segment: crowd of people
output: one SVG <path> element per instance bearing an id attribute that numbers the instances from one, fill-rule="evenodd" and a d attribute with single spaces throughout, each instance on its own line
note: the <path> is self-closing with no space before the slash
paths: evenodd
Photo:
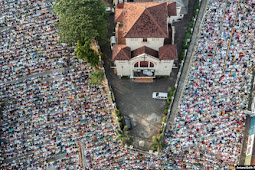
<path id="1" fill-rule="evenodd" d="M 157 156 L 150 154 L 141 154 L 123 148 L 116 139 L 116 133 L 117 125 L 114 121 L 111 112 L 114 108 L 104 86 L 94 86 L 89 83 L 88 78 L 92 68 L 83 61 L 77 59 L 74 53 L 74 48 L 58 42 L 57 31 L 53 24 L 59 20 L 52 12 L 53 2 L 44 0 L 6 0 L 0 2 L 0 50 L 1 76 L 0 85 L 1 115 L 0 163 L 2 169 L 26 168 L 31 169 L 45 169 L 53 167 L 60 169 L 83 169 L 118 168 L 127 169 L 134 168 L 147 169 L 154 168 L 177 169 L 188 168 L 199 169 L 205 166 L 210 167 L 219 166 L 226 167 L 234 164 L 240 153 L 245 116 L 242 112 L 247 107 L 252 75 L 250 71 L 253 63 L 254 51 L 255 10 L 251 0 L 245 1 L 231 0 L 216 0 L 209 8 L 205 15 L 187 83 L 176 119 L 174 131 L 166 135 L 165 142 L 169 145 Z"/>
<path id="2" fill-rule="evenodd" d="M 198 41 L 191 68 L 186 86 L 176 119 L 176 132 L 173 139 L 168 141 L 175 153 L 180 153 L 184 151 L 190 152 L 186 156 L 185 160 L 193 160 L 200 157 L 208 162 L 206 164 L 212 167 L 219 165 L 223 167 L 234 165 L 238 159 L 241 152 L 241 148 L 243 137 L 244 125 L 246 116 L 244 110 L 248 109 L 248 101 L 252 80 L 252 69 L 254 58 L 255 13 L 254 6 L 251 1 L 234 0 L 230 1 L 226 0 L 219 0 L 210 5 L 209 10 L 206 14 L 202 27 L 200 37 Z"/>
<path id="3" fill-rule="evenodd" d="M 96 87 L 88 83 L 88 78 L 92 68 L 86 62 L 78 60 L 74 53 L 74 49 L 58 42 L 57 30 L 54 25 L 58 20 L 56 16 L 52 13 L 53 2 L 41 0 L 22 0 L 20 1 L 8 0 L 0 2 L 1 24 L 0 44 L 1 82 L 1 131 L 1 169 L 12 168 L 45 168 L 53 167 L 63 169 L 79 169 L 83 166 L 81 146 L 86 146 L 86 148 L 95 147 L 111 139 L 116 135 L 114 130 L 116 125 L 113 122 L 110 111 L 113 107 L 103 86 Z"/>

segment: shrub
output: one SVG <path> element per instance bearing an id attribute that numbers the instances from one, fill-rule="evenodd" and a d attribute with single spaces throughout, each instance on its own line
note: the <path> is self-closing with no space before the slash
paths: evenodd
<path id="1" fill-rule="evenodd" d="M 183 47 L 184 49 L 188 49 L 189 45 L 186 43 Z"/>
<path id="2" fill-rule="evenodd" d="M 185 55 L 184 51 L 181 52 L 181 58 L 180 56 L 181 60 L 183 60 Z"/>
<path id="3" fill-rule="evenodd" d="M 194 21 L 192 20 L 189 25 L 189 30 L 191 30 L 194 26 Z"/>
<path id="4" fill-rule="evenodd" d="M 174 95 L 174 91 L 172 91 L 169 93 L 169 97 L 172 97 Z"/>
<path id="5" fill-rule="evenodd" d="M 162 120 L 162 123 L 166 122 L 167 116 L 164 116 Z"/>
<path id="6" fill-rule="evenodd" d="M 175 86 L 174 85 L 171 89 L 173 92 L 175 90 Z"/>
<path id="7" fill-rule="evenodd" d="M 118 119 L 119 122 L 121 122 L 123 118 L 122 116 L 119 116 Z"/>
<path id="8" fill-rule="evenodd" d="M 186 39 L 190 39 L 191 37 L 190 29 L 186 34 Z"/>
<path id="9" fill-rule="evenodd" d="M 170 104 L 171 102 L 171 98 L 169 96 L 167 99 L 167 103 Z"/>
<path id="10" fill-rule="evenodd" d="M 168 109 L 166 108 L 164 111 L 164 113 L 168 113 Z"/>
<path id="11" fill-rule="evenodd" d="M 122 130 L 122 122 L 119 122 L 119 125 Z"/>
<path id="12" fill-rule="evenodd" d="M 117 117 L 121 116 L 120 115 L 120 112 L 117 108 L 115 112 Z"/>
<path id="13" fill-rule="evenodd" d="M 161 126 L 160 131 L 160 133 L 163 132 L 163 126 Z"/>

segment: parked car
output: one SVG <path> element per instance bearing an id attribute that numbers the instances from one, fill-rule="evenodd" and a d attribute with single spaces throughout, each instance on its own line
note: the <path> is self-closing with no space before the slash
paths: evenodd
<path id="1" fill-rule="evenodd" d="M 110 45 L 112 50 L 113 49 L 113 45 L 117 44 L 116 43 L 116 37 L 115 36 L 111 36 L 110 41 Z"/>
<path id="2" fill-rule="evenodd" d="M 108 12 L 110 14 L 114 14 L 114 8 L 110 7 L 106 7 L 106 12 Z"/>
<path id="3" fill-rule="evenodd" d="M 163 100 L 167 99 L 168 95 L 168 93 L 160 92 L 153 92 L 152 94 L 152 98 L 155 99 L 165 99 Z"/>
<path id="4" fill-rule="evenodd" d="M 128 129 L 131 129 L 131 121 L 130 117 L 126 116 L 124 116 L 125 123 Z"/>

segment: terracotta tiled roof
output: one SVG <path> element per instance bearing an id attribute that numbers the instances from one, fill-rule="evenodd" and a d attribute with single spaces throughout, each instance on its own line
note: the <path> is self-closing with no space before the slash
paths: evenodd
<path id="1" fill-rule="evenodd" d="M 123 27 L 119 26 L 118 29 L 117 43 L 118 44 L 126 44 L 126 40 L 127 39 L 123 38 Z"/>
<path id="2" fill-rule="evenodd" d="M 176 60 L 177 58 L 177 50 L 176 45 L 165 45 L 159 48 L 159 59 L 162 60 Z"/>
<path id="3" fill-rule="evenodd" d="M 176 2 L 167 2 L 168 14 L 168 16 L 176 16 Z"/>
<path id="4" fill-rule="evenodd" d="M 123 36 L 126 38 L 147 38 L 151 37 L 160 38 L 166 38 L 167 36 L 167 3 L 165 2 L 151 2 L 137 3 L 131 2 L 133 3 L 125 3 L 124 7 L 123 20 L 124 28 L 123 32 Z"/>
<path id="5" fill-rule="evenodd" d="M 145 46 L 139 48 L 135 50 L 134 49 L 131 53 L 131 56 L 132 58 L 140 55 L 145 53 L 155 57 L 158 58 L 158 51 L 155 50 Z"/>
<path id="6" fill-rule="evenodd" d="M 123 22 L 123 9 L 120 9 L 116 8 L 115 11 L 115 22 Z"/>
<path id="7" fill-rule="evenodd" d="M 131 56 L 130 48 L 125 45 L 114 45 L 113 48 L 112 59 L 113 61 L 118 60 L 128 60 L 132 57 Z"/>

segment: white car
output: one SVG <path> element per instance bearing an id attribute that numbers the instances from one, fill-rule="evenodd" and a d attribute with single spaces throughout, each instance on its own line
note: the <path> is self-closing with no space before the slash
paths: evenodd
<path id="1" fill-rule="evenodd" d="M 106 7 L 106 12 L 111 13 L 109 14 L 114 14 L 114 8 L 110 7 Z"/>
<path id="2" fill-rule="evenodd" d="M 113 49 L 113 45 L 117 44 L 116 43 L 116 37 L 115 36 L 111 36 L 110 40 L 110 44 L 112 51 Z"/>
<path id="3" fill-rule="evenodd" d="M 168 93 L 160 92 L 153 92 L 152 94 L 152 98 L 155 99 L 163 99 L 163 100 L 167 99 L 168 95 Z"/>

